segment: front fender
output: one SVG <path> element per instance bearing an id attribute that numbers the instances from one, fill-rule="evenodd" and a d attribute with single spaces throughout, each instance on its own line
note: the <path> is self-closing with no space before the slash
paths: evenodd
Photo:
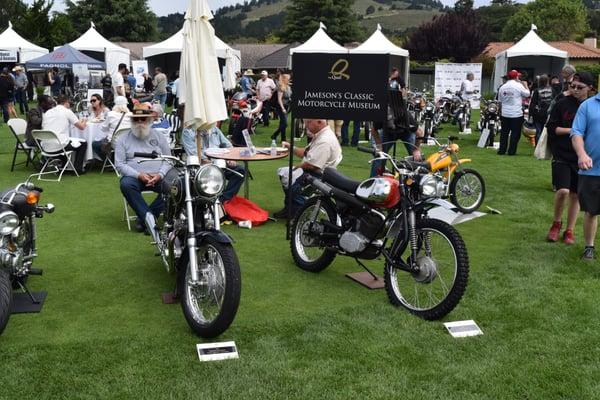
<path id="1" fill-rule="evenodd" d="M 221 231 L 213 230 L 209 230 L 196 233 L 196 237 L 198 241 L 198 245 L 202 244 L 206 239 L 206 238 L 210 238 L 220 243 L 225 244 L 233 244 L 233 239 L 228 235 Z"/>
<path id="2" fill-rule="evenodd" d="M 469 163 L 473 161 L 470 159 L 460 159 L 458 160 L 459 164 Z"/>

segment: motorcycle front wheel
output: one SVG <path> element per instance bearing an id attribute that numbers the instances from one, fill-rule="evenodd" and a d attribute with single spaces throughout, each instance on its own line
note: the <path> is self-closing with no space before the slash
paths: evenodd
<path id="1" fill-rule="evenodd" d="M 9 319 L 12 306 L 12 290 L 10 278 L 8 274 L 5 270 L 0 269 L 0 335 L 5 328 L 7 324 Z"/>
<path id="2" fill-rule="evenodd" d="M 422 219 L 417 222 L 416 230 L 417 244 L 416 262 L 419 272 L 409 273 L 387 264 L 384 273 L 385 288 L 390 302 L 394 305 L 403 307 L 413 314 L 427 320 L 435 320 L 443 318 L 457 306 L 463 295 L 467 285 L 469 269 L 469 263 L 466 247 L 459 233 L 450 225 L 442 221 L 434 219 Z M 412 260 L 410 244 L 400 257 L 410 264 Z"/>
<path id="3" fill-rule="evenodd" d="M 191 272 L 188 249 L 185 249 L 179 264 L 177 286 L 185 319 L 194 333 L 201 337 L 212 338 L 221 334 L 230 326 L 234 319 L 239 305 L 241 290 L 241 277 L 239 263 L 233 247 L 229 244 L 220 243 L 207 237 L 197 250 L 199 282 L 195 286 L 191 280 Z"/>
<path id="4" fill-rule="evenodd" d="M 297 266 L 304 270 L 311 272 L 319 272 L 329 266 L 336 256 L 336 252 L 323 246 L 318 236 L 318 232 L 322 231 L 323 226 L 321 221 L 328 221 L 334 225 L 336 222 L 336 213 L 331 204 L 317 197 L 308 200 L 302 208 L 297 212 L 291 231 L 291 241 L 290 245 L 293 258 Z M 316 211 L 316 218 L 313 219 L 313 215 Z M 320 199 L 320 206 L 317 205 Z"/>
<path id="5" fill-rule="evenodd" d="M 450 184 L 449 192 L 451 201 L 462 213 L 466 214 L 471 213 L 480 207 L 485 197 L 485 183 L 482 176 L 476 171 L 472 169 L 464 169 L 455 173 Z"/>

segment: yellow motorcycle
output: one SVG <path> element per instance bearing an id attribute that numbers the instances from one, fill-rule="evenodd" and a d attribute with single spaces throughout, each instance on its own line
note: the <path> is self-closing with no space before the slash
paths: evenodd
<path id="1" fill-rule="evenodd" d="M 442 145 L 436 140 L 430 137 L 441 149 L 425 159 L 431 167 L 431 174 L 435 174 L 442 177 L 443 186 L 438 190 L 446 192 L 444 197 L 449 198 L 451 202 L 463 213 L 470 213 L 478 209 L 481 205 L 485 196 L 485 183 L 482 176 L 476 170 L 465 168 L 461 165 L 471 162 L 471 159 L 458 159 L 459 145 L 453 142 L 459 138 L 450 136 L 448 139 L 448 145 Z"/>

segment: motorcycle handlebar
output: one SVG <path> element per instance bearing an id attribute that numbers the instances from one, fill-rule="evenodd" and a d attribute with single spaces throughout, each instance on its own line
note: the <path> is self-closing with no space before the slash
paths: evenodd
<path id="1" fill-rule="evenodd" d="M 358 151 L 370 154 L 374 156 L 377 156 L 377 152 L 376 148 L 371 147 L 367 147 L 359 146 L 357 148 Z"/>
<path id="2" fill-rule="evenodd" d="M 134 157 L 137 158 L 144 158 L 155 159 L 159 157 L 161 155 L 156 152 L 149 153 L 135 152 L 134 152 Z"/>

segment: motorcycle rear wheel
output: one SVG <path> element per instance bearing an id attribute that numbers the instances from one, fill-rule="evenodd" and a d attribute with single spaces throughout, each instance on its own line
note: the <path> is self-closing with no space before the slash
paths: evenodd
<path id="1" fill-rule="evenodd" d="M 5 270 L 0 270 L 0 333 L 1 335 L 7 324 L 9 319 L 12 306 L 12 290 L 10 278 L 8 274 Z"/>
<path id="2" fill-rule="evenodd" d="M 450 225 L 442 221 L 434 219 L 422 219 L 417 222 L 416 230 L 418 246 L 417 257 L 417 263 L 421 267 L 419 273 L 413 274 L 397 269 L 387 263 L 384 273 L 385 288 L 390 302 L 396 306 L 403 307 L 413 314 L 427 320 L 437 320 L 443 318 L 457 306 L 465 291 L 468 282 L 469 264 L 466 247 L 459 233 Z M 409 260 L 411 256 L 410 244 L 400 257 Z"/>
<path id="3" fill-rule="evenodd" d="M 462 213 L 466 214 L 471 213 L 480 207 L 485 197 L 485 183 L 482 176 L 476 171 L 472 169 L 464 169 L 455 173 L 450 184 L 449 192 L 451 201 Z"/>
<path id="4" fill-rule="evenodd" d="M 195 288 L 190 284 L 191 276 L 188 251 L 186 248 L 179 262 L 177 287 L 181 302 L 183 313 L 188 324 L 195 334 L 204 338 L 213 338 L 226 331 L 235 318 L 239 304 L 241 292 L 241 276 L 239 262 L 233 248 L 230 244 L 220 243 L 208 237 L 197 249 L 198 265 L 198 272 L 200 276 L 201 285 Z"/>
<path id="5" fill-rule="evenodd" d="M 316 237 L 310 231 L 312 223 L 311 215 L 315 210 L 317 206 L 317 201 L 321 200 L 317 216 L 315 223 L 326 220 L 334 224 L 336 223 L 336 213 L 330 203 L 320 198 L 316 197 L 308 200 L 302 208 L 297 212 L 291 231 L 291 240 L 290 245 L 293 258 L 297 266 L 302 269 L 311 272 L 320 272 L 331 264 L 337 253 L 333 250 L 327 249 L 321 245 Z"/>

